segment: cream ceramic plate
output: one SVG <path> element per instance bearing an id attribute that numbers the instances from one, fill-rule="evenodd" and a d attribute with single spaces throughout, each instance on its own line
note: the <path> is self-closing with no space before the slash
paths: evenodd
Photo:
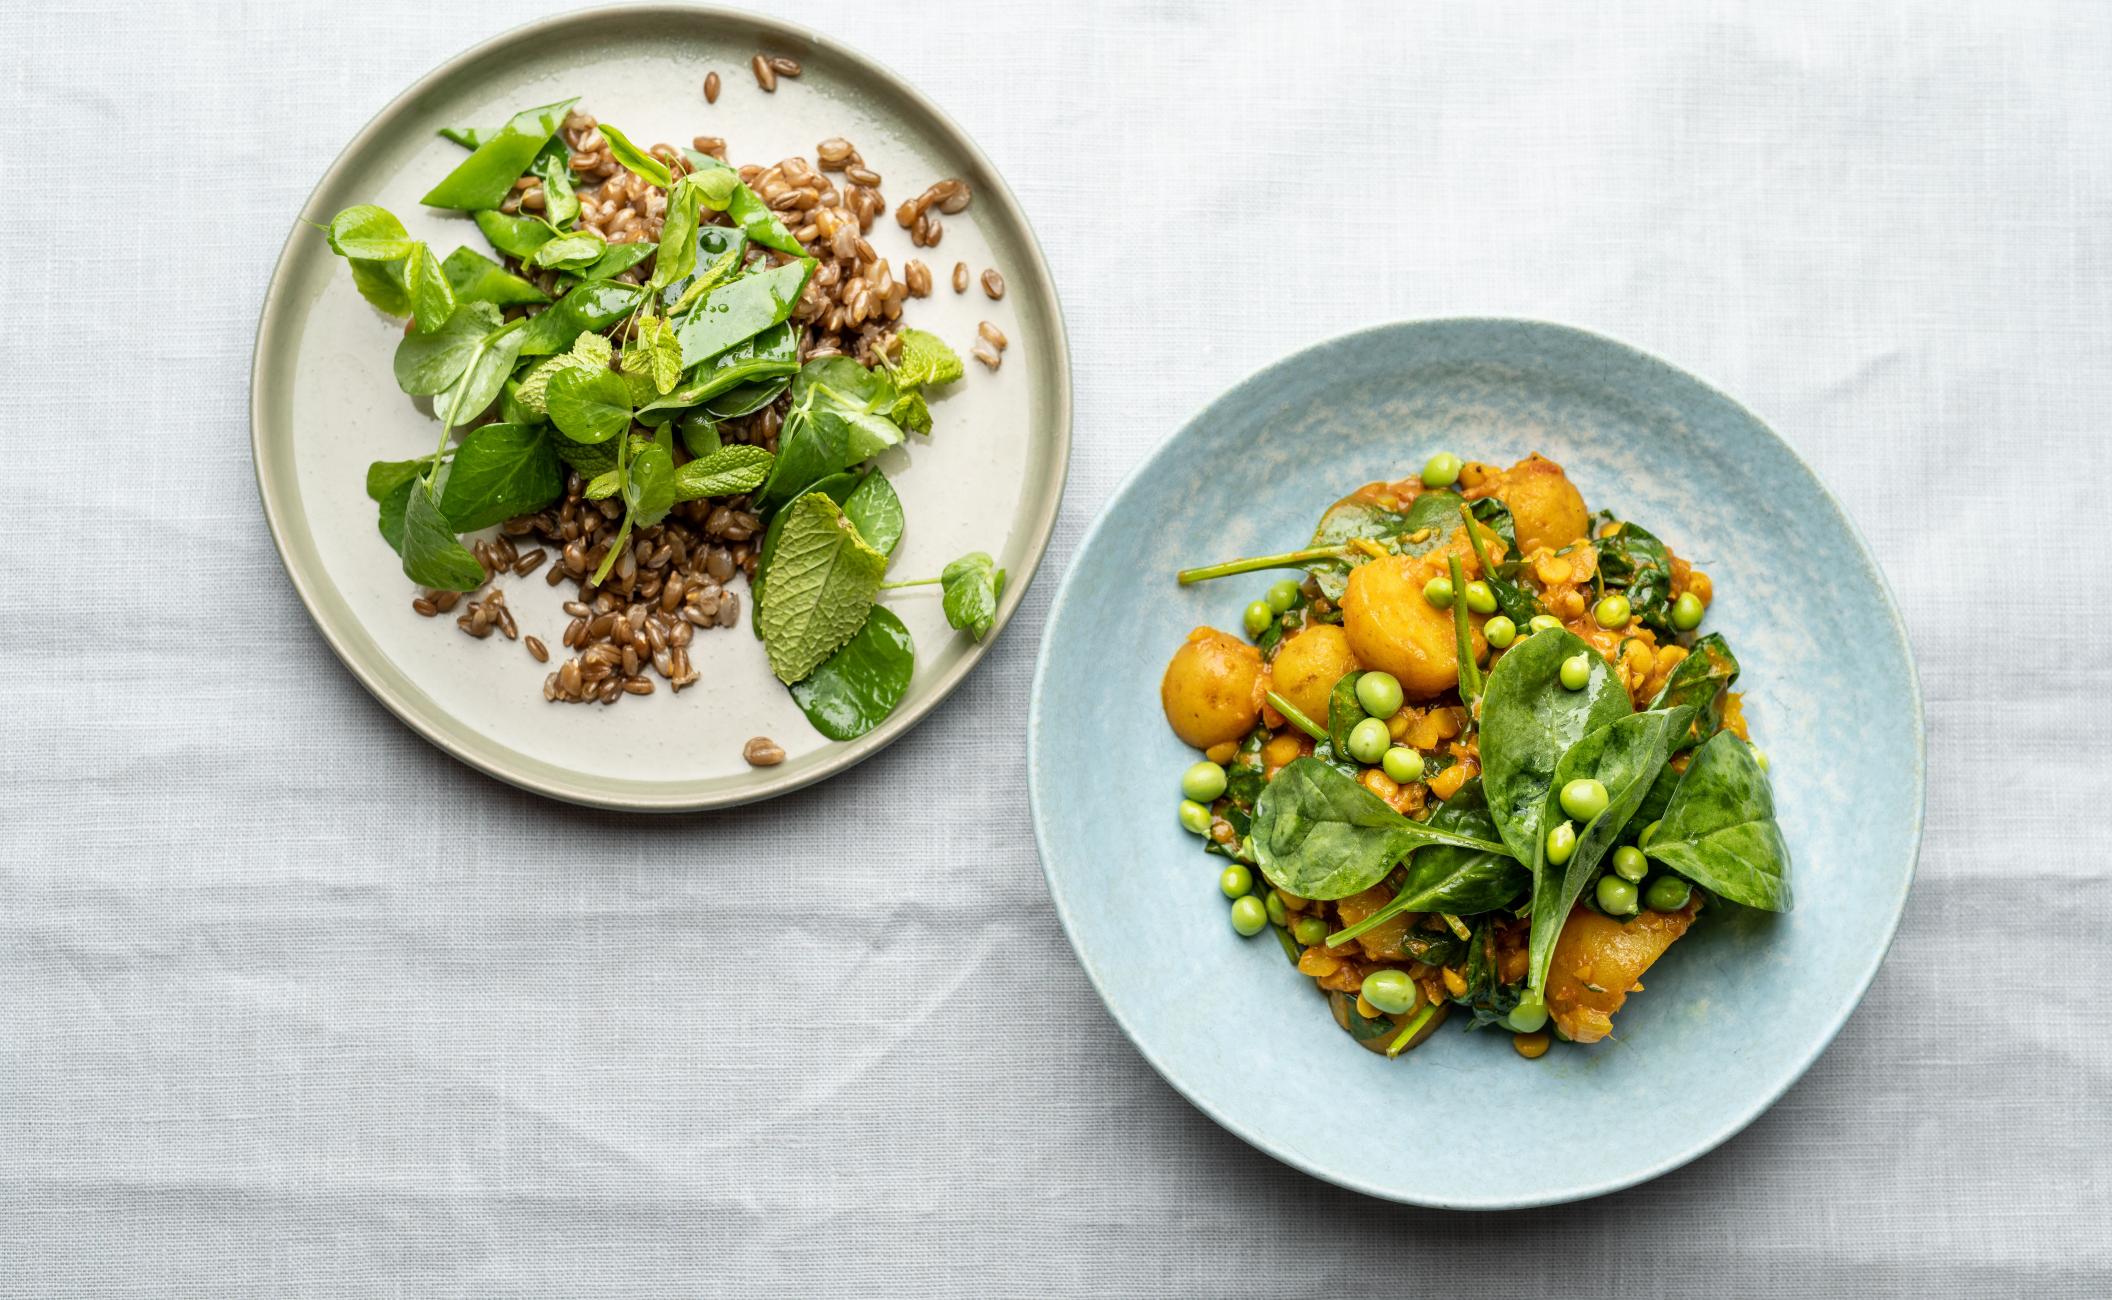
<path id="1" fill-rule="evenodd" d="M 877 221 L 870 239 L 898 270 L 914 254 L 933 267 L 938 289 L 905 315 L 966 353 L 981 319 L 993 320 L 1011 340 L 1000 372 L 977 366 L 934 407 L 935 433 L 882 458 L 909 520 L 891 575 L 930 576 L 963 551 L 988 550 L 1010 572 L 996 626 L 1008 621 L 1043 555 L 1057 511 L 1069 452 L 1070 386 L 1065 335 L 1051 280 L 1022 212 L 989 163 L 955 124 L 905 83 L 860 55 L 793 26 L 726 11 L 664 5 L 594 10 L 526 26 L 465 53 L 408 88 L 357 136 L 324 177 L 300 214 L 316 222 L 355 202 L 385 205 L 438 252 L 487 246 L 466 216 L 423 209 L 417 199 L 463 156 L 436 128 L 499 123 L 517 109 L 577 95 L 587 110 L 643 142 L 723 135 L 736 161 L 776 161 L 838 134 L 853 139 L 895 203 L 947 175 L 971 182 L 973 206 L 947 221 L 940 247 L 916 251 L 890 217 Z M 846 768 L 891 742 L 959 684 L 985 650 L 946 627 L 934 589 L 905 590 L 886 599 L 914 633 L 919 660 L 909 693 L 891 719 L 857 742 L 833 743 L 816 733 L 771 674 L 749 627 L 746 591 L 739 628 L 699 635 L 691 649 L 704 680 L 675 696 L 665 690 L 612 707 L 547 705 L 539 692 L 545 671 L 516 643 L 474 640 L 409 608 L 414 590 L 378 533 L 362 479 L 369 460 L 413 457 L 431 449 L 436 426 L 393 382 L 390 363 L 400 326 L 367 307 L 316 229 L 294 226 L 263 307 L 252 371 L 253 446 L 264 509 L 290 577 L 326 638 L 357 678 L 412 728 L 462 760 L 518 786 L 566 800 L 620 808 L 670 810 L 721 807 L 784 793 Z M 559 645 L 564 594 L 537 575 L 502 583 L 523 631 Z M 799 58 L 805 71 L 766 96 L 747 69 L 758 48 Z M 946 283 L 955 261 L 1001 270 L 1008 291 L 994 303 L 976 285 L 957 297 Z M 789 753 L 781 767 L 750 769 L 740 751 L 754 735 L 771 736 Z M 700 83 L 716 69 L 725 87 L 716 105 L 705 104 Z"/>

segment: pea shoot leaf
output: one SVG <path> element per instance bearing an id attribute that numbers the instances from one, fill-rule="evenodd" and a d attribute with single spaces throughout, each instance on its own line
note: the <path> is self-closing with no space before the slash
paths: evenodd
<path id="1" fill-rule="evenodd" d="M 624 495 L 631 522 L 640 527 L 649 527 L 663 520 L 676 501 L 675 471 L 670 454 L 663 446 L 652 444 L 641 448 L 631 459 L 624 483 Z"/>
<path id="2" fill-rule="evenodd" d="M 529 265 L 542 268 L 565 270 L 579 270 L 593 265 L 606 253 L 608 245 L 603 237 L 590 230 L 581 230 L 554 238 L 540 245 L 526 260 Z"/>
<path id="3" fill-rule="evenodd" d="M 638 147 L 619 129 L 607 123 L 601 123 L 599 129 L 607 141 L 610 152 L 617 163 L 656 186 L 666 190 L 673 185 L 673 177 L 667 165 Z"/>
<path id="4" fill-rule="evenodd" d="M 338 212 L 329 224 L 326 237 L 333 251 L 347 258 L 368 261 L 395 261 L 409 256 L 414 245 L 400 220 L 387 210 L 374 205 L 357 205 Z"/>
<path id="5" fill-rule="evenodd" d="M 549 417 L 568 438 L 581 443 L 604 443 L 629 427 L 632 417 L 630 393 L 622 377 L 610 371 L 568 368 L 558 372 L 547 384 L 547 405 Z"/>
<path id="6" fill-rule="evenodd" d="M 499 309 L 487 302 L 471 302 L 451 317 L 443 327 L 431 332 L 405 335 L 396 348 L 393 365 L 395 378 L 403 392 L 416 396 L 434 396 L 448 389 L 462 374 L 481 350 L 486 336 L 502 324 Z"/>
<path id="7" fill-rule="evenodd" d="M 942 572 L 943 609 L 949 626 L 968 632 L 979 642 L 991 632 L 1007 573 L 985 552 L 972 552 L 948 564 Z"/>
<path id="8" fill-rule="evenodd" d="M 434 400 L 435 412 L 449 428 L 468 425 L 488 409 L 505 383 L 520 352 L 523 339 L 523 321 L 518 320 L 501 325 L 483 337 L 460 376 Z"/>
<path id="9" fill-rule="evenodd" d="M 866 475 L 842 501 L 844 511 L 866 543 L 882 553 L 891 555 L 905 530 L 905 514 L 899 497 L 884 474 L 876 469 Z"/>

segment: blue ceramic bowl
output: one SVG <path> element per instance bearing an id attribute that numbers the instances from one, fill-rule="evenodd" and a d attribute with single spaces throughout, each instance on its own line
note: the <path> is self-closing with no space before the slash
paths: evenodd
<path id="1" fill-rule="evenodd" d="M 1038 664 L 1030 726 L 1030 784 L 1036 834 L 1055 907 L 1088 975 L 1125 1032 L 1167 1081 L 1231 1132 L 1298 1169 L 1371 1195 L 1438 1207 L 1511 1209 L 1616 1191 L 1678 1167 L 1739 1132 L 1805 1072 L 1861 999 L 1892 939 L 1914 871 L 1923 812 L 1923 718 L 1910 649 L 1893 600 L 1864 542 L 1811 470 L 1751 413 L 1688 374 L 1604 337 L 1530 321 L 1471 319 L 1398 324 L 1350 335 L 1291 356 L 1227 392 L 1138 467 L 1090 529 L 1052 607 Z M 1295 974 L 1272 938 L 1238 939 L 1215 881 L 1221 865 L 1175 824 L 1179 773 L 1196 757 L 1166 727 L 1157 695 L 1164 664 L 1194 625 L 1237 629 L 1242 608 L 1278 574 L 1256 574 L 1180 589 L 1175 568 L 1302 545 L 1324 506 L 1366 481 L 1402 477 L 1439 449 L 1503 465 L 1536 450 L 1563 464 L 1590 504 L 1642 522 L 1715 579 L 1707 629 L 1724 633 L 1739 658 L 1754 740 L 1769 752 L 1780 820 L 1793 853 L 1796 911 L 1779 917 L 1730 909 L 1711 915 L 1656 965 L 1616 1021 L 1616 1038 L 1590 1048 L 1560 1043 L 1536 1063 L 1517 1057 L 1506 1033 L 1445 1029 L 1396 1063 L 1362 1049 L 1336 1027 L 1311 981 Z"/>

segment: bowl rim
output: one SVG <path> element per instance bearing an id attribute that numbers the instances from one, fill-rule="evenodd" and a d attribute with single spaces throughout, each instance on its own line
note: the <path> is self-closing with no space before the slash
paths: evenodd
<path id="1" fill-rule="evenodd" d="M 1115 488 L 1077 544 L 1047 615 L 1032 679 L 1026 743 L 1030 818 L 1052 906 L 1083 971 L 1120 1031 L 1168 1085 L 1192 1105 L 1235 1136 L 1282 1163 L 1336 1186 L 1397 1203 L 1456 1210 L 1526 1209 L 1590 1199 L 1642 1184 L 1686 1165 L 1739 1134 L 1802 1079 L 1860 1005 L 1895 940 L 1918 866 L 1925 825 L 1927 745 L 1923 694 L 1911 642 L 1897 599 L 1868 541 L 1851 515 L 1796 448 L 1755 412 L 1704 379 L 1653 354 L 1596 331 L 1535 318 L 1494 316 L 1454 316 L 1386 321 L 1326 337 L 1262 365 L 1211 398 L 1143 455 Z M 1853 980 L 1852 993 L 1778 1085 L 1689 1144 L 1638 1170 L 1518 1197 L 1429 1199 L 1325 1167 L 1288 1145 L 1237 1122 L 1193 1093 L 1170 1069 L 1108 993 L 1102 974 L 1080 944 L 1077 926 L 1056 884 L 1050 831 L 1041 807 L 1040 735 L 1043 727 L 1044 688 L 1058 639 L 1049 634 L 1073 596 L 1079 561 L 1109 525 L 1116 505 L 1151 474 L 1159 458 L 1218 403 L 1263 384 L 1276 370 L 1308 361 L 1317 354 L 1384 335 L 1459 327 L 1525 327 L 1616 350 L 1643 368 L 1692 384 L 1744 416 L 1777 444 L 1844 527 L 1882 598 L 1886 623 L 1906 668 L 1913 736 L 1912 821 L 1907 843 L 1907 866 L 1884 922 L 1883 936 Z"/>
<path id="2" fill-rule="evenodd" d="M 1054 276 L 1033 225 L 998 169 L 963 128 L 909 80 L 856 48 L 795 23 L 716 5 L 659 2 L 614 5 L 552 14 L 502 31 L 441 62 L 395 94 L 350 138 L 299 204 L 259 307 L 250 363 L 248 409 L 253 476 L 273 546 L 312 624 L 355 680 L 411 730 L 458 761 L 522 790 L 576 805 L 639 812 L 692 812 L 734 807 L 783 795 L 842 773 L 898 740 L 954 692 L 986 656 L 1018 610 L 1047 556 L 1068 484 L 1075 404 L 1067 325 Z M 826 54 L 903 97 L 950 149 L 956 150 L 988 179 L 978 199 L 997 205 L 1000 221 L 1018 229 L 1027 261 L 1022 277 L 1047 298 L 1043 322 L 1050 342 L 1042 361 L 1053 369 L 1054 485 L 1031 502 L 1024 573 L 1007 582 L 991 632 L 871 733 L 838 746 L 810 769 L 779 773 L 760 767 L 733 789 L 706 795 L 686 793 L 696 782 L 675 782 L 618 793 L 583 791 L 537 774 L 525 758 L 503 747 L 487 754 L 455 740 L 400 690 L 355 656 L 343 629 L 326 616 L 312 576 L 295 567 L 287 535 L 297 512 L 268 483 L 267 419 L 260 376 L 280 318 L 294 313 L 289 274 L 312 206 L 374 141 L 400 126 L 419 101 L 474 65 L 511 47 L 586 23 L 655 18 L 721 24 L 753 30 L 760 38 Z M 443 721 L 453 712 L 442 705 L 435 711 Z"/>

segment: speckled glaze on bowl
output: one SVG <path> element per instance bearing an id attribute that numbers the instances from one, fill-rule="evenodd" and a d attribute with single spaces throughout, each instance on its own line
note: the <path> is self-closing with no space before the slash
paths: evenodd
<path id="1" fill-rule="evenodd" d="M 811 155 L 817 142 L 840 134 L 854 141 L 897 200 L 946 175 L 967 179 L 974 203 L 947 221 L 942 246 L 920 254 L 888 214 L 869 238 L 897 268 L 921 254 L 942 284 L 954 260 L 1002 270 L 1008 285 L 1003 301 L 943 290 L 913 305 L 906 318 L 967 350 L 981 318 L 993 320 L 1011 339 L 1004 366 L 994 374 L 979 367 L 933 403 L 935 432 L 879 459 L 903 499 L 909 526 L 893 558 L 895 577 L 929 576 L 967 550 L 990 551 L 1011 575 L 996 617 L 1000 631 L 1022 600 L 1052 533 L 1068 464 L 1071 400 L 1067 343 L 1054 286 L 1025 217 L 993 167 L 954 123 L 901 79 L 848 48 L 787 23 L 726 10 L 664 4 L 595 9 L 529 24 L 460 55 L 400 94 L 345 148 L 300 212 L 320 222 L 350 203 L 381 203 L 442 255 L 458 245 L 488 248 L 466 215 L 423 209 L 418 198 L 463 156 L 436 128 L 498 122 L 517 109 L 579 95 L 582 107 L 645 142 L 726 135 L 742 161 Z M 601 709 L 546 705 L 539 692 L 546 669 L 515 644 L 476 641 L 411 611 L 412 588 L 379 535 L 362 483 L 368 461 L 425 455 L 438 433 L 428 414 L 398 391 L 390 368 L 401 325 L 368 308 L 317 230 L 294 224 L 262 309 L 252 370 L 252 437 L 261 499 L 289 576 L 329 645 L 378 699 L 427 739 L 493 776 L 557 799 L 631 810 L 709 809 L 782 794 L 847 768 L 898 738 L 958 685 L 988 649 L 947 628 L 935 591 L 902 592 L 887 602 L 914 634 L 919 659 L 909 693 L 886 723 L 851 743 L 828 742 L 804 720 L 749 633 L 747 600 L 739 628 L 697 636 L 690 652 L 704 679 L 691 688 Z M 557 647 L 568 589 L 547 588 L 540 575 L 504 584 L 523 633 Z M 747 70 L 757 49 L 798 57 L 805 70 L 764 95 Z M 770 735 L 789 753 L 783 765 L 756 770 L 741 758 L 744 740 Z M 717 104 L 706 106 L 700 83 L 715 68 L 725 84 Z"/>
<path id="2" fill-rule="evenodd" d="M 1136 469 L 1086 536 L 1047 621 L 1030 718 L 1030 782 L 1035 830 L 1053 902 L 1084 967 L 1123 1030 L 1171 1085 L 1233 1133 L 1298 1169 L 1370 1195 L 1437 1207 L 1491 1209 L 1553 1204 L 1618 1190 L 1679 1167 L 1737 1133 L 1805 1072 L 1860 1000 L 1891 942 L 1915 868 L 1923 810 L 1923 724 L 1911 652 L 1891 596 L 1864 542 L 1813 473 L 1752 414 L 1688 374 L 1613 341 L 1568 327 L 1513 320 L 1453 320 L 1388 325 L 1321 344 L 1271 366 L 1219 398 Z M 1564 464 L 1590 504 L 1641 521 L 1713 576 L 1716 599 L 1704 628 L 1724 633 L 1738 655 L 1754 738 L 1770 752 L 1779 815 L 1793 853 L 1797 911 L 1782 918 L 1727 909 L 1675 945 L 1617 1019 L 1617 1039 L 1589 1048 L 1561 1044 L 1536 1063 L 1515 1056 L 1507 1034 L 1446 1028 L 1395 1064 L 1354 1045 L 1273 940 L 1236 938 L 1214 880 L 1220 865 L 1175 824 L 1178 775 L 1195 757 L 1167 729 L 1156 696 L 1165 662 L 1196 624 L 1230 628 L 1275 573 L 1178 588 L 1174 568 L 1301 545 L 1325 505 L 1363 482 L 1402 477 L 1439 448 L 1500 465 L 1537 450 Z"/>

